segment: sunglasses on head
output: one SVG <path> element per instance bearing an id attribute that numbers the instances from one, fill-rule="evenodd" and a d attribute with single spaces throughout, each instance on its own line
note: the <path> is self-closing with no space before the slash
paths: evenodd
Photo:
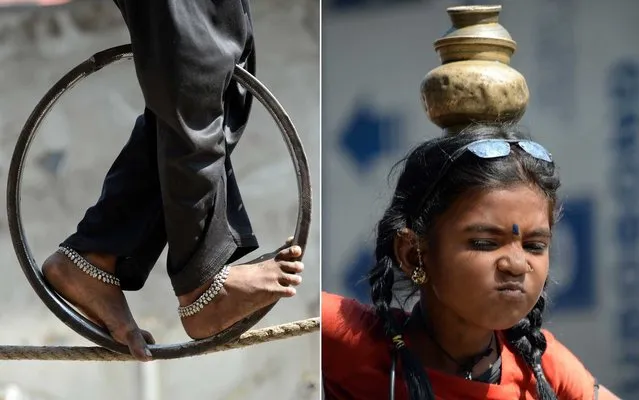
<path id="1" fill-rule="evenodd" d="M 457 150 L 451 155 L 443 166 L 438 175 L 429 187 L 424 193 L 421 201 L 417 210 L 418 213 L 423 207 L 425 202 L 429 197 L 438 183 L 445 175 L 454 162 L 467 152 L 471 153 L 477 157 L 484 159 L 491 159 L 505 157 L 510 155 L 512 150 L 512 145 L 516 145 L 532 157 L 549 163 L 553 163 L 552 157 L 551 153 L 538 143 L 528 140 L 485 139 L 481 139 L 470 143 Z"/>

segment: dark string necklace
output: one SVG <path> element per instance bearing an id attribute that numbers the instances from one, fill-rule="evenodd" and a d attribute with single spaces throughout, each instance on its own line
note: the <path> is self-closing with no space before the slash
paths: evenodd
<path id="1" fill-rule="evenodd" d="M 413 307 L 413 311 L 409 320 L 416 319 L 421 320 L 425 328 L 425 330 L 431 340 L 444 356 L 457 365 L 459 373 L 467 380 L 473 380 L 472 371 L 479 362 L 493 353 L 493 344 L 495 340 L 495 335 L 493 334 L 490 341 L 485 349 L 481 352 L 467 360 L 466 362 L 460 363 L 445 350 L 437 340 L 435 337 L 432 326 L 427 322 L 421 310 L 419 302 Z M 488 368 L 492 368 L 492 363 Z"/>

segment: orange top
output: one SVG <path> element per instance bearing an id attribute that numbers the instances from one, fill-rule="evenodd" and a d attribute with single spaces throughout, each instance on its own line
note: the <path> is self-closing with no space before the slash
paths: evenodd
<path id="1" fill-rule="evenodd" d="M 322 371 L 324 379 L 324 387 L 327 400 L 372 400 L 388 398 L 390 379 L 391 355 L 389 349 L 389 339 L 385 337 L 380 322 L 372 308 L 334 294 L 322 293 Z M 525 363 L 500 341 L 502 362 L 501 380 L 499 384 L 490 384 L 474 381 L 428 369 L 428 375 L 437 399 L 492 400 L 534 400 L 537 396 L 534 376 Z M 542 364 L 545 375 L 560 400 L 593 400 L 595 380 L 580 361 L 550 333 L 544 330 L 547 341 L 547 349 L 542 358 Z M 399 363 L 396 378 L 395 399 L 400 400 L 408 399 Z"/>

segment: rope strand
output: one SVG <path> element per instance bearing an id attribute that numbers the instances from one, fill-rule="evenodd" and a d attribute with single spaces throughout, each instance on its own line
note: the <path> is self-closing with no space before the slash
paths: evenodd
<path id="1" fill-rule="evenodd" d="M 0 346 L 0 360 L 44 360 L 49 361 L 54 360 L 77 361 L 136 361 L 131 355 L 113 352 L 105 348 L 100 347 L 66 346 Z M 318 331 L 320 326 L 320 318 L 316 317 L 260 329 L 252 330 L 245 333 L 236 341 L 212 349 L 200 355 L 241 348 L 258 344 L 295 337 Z M 153 346 L 150 346 L 151 352 L 153 352 Z"/>

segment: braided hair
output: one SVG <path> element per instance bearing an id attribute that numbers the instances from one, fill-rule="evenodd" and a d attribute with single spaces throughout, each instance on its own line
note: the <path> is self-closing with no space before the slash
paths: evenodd
<path id="1" fill-rule="evenodd" d="M 529 139 L 516 125 L 507 124 L 489 125 L 473 125 L 457 135 L 438 138 L 423 143 L 411 151 L 395 168 L 403 164 L 391 203 L 377 225 L 376 262 L 368 277 L 371 288 L 371 298 L 377 314 L 382 322 L 386 336 L 395 343 L 410 400 L 436 399 L 429 380 L 420 361 L 400 339 L 403 334 L 403 326 L 391 311 L 391 303 L 401 290 L 396 290 L 401 284 L 412 289 L 413 294 L 417 292 L 417 288 L 406 275 L 401 272 L 394 250 L 394 241 L 397 233 L 406 228 L 411 228 L 419 237 L 432 238 L 436 218 L 444 213 L 461 196 L 469 190 L 503 188 L 522 183 L 535 185 L 547 198 L 553 211 L 550 216 L 552 226 L 558 215 L 557 192 L 561 182 L 553 164 L 540 161 L 514 147 L 511 156 L 487 160 L 465 155 L 461 156 L 425 202 L 420 196 L 438 174 L 449 155 L 470 142 L 482 139 Z M 544 290 L 531 312 L 515 325 L 503 332 L 508 344 L 523 360 L 536 378 L 538 400 L 557 400 L 556 395 L 545 377 L 541 362 L 547 343 L 541 329 L 547 296 Z"/>

